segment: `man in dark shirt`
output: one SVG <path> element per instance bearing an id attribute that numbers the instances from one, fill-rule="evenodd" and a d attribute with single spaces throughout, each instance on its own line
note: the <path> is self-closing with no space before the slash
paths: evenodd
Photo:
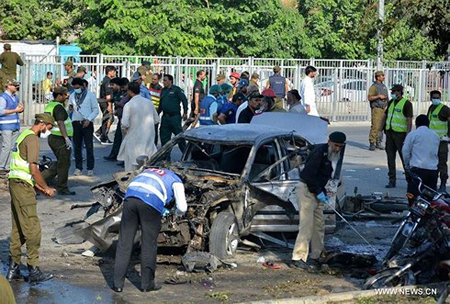
<path id="1" fill-rule="evenodd" d="M 99 103 L 101 111 L 103 115 L 101 127 L 95 132 L 95 137 L 103 144 L 109 145 L 113 143 L 108 139 L 108 133 L 114 118 L 112 105 L 113 101 L 113 91 L 110 83 L 111 79 L 116 78 L 116 68 L 113 66 L 107 66 L 105 70 L 106 75 L 101 83 Z"/>
<path id="2" fill-rule="evenodd" d="M 197 78 L 194 85 L 193 90 L 193 99 L 191 105 L 191 115 L 189 116 L 193 117 L 197 116 L 200 112 L 199 113 L 200 107 L 200 103 L 203 99 L 205 95 L 205 91 L 204 89 L 203 82 L 206 78 L 206 74 L 204 70 L 199 70 L 197 73 Z"/>
<path id="3" fill-rule="evenodd" d="M 163 80 L 164 87 L 161 92 L 161 96 L 158 113 L 163 113 L 161 123 L 160 131 L 161 145 L 164 146 L 171 138 L 172 134 L 176 135 L 182 132 L 181 119 L 186 120 L 187 116 L 188 104 L 186 96 L 180 87 L 173 85 L 173 75 L 165 74 Z M 184 151 L 185 143 L 181 143 L 179 144 L 181 151 Z M 183 117 L 181 117 L 181 109 L 180 104 L 182 104 L 184 112 Z"/>
<path id="4" fill-rule="evenodd" d="M 126 77 L 122 78 L 113 78 L 111 81 L 112 87 L 114 91 L 113 95 L 113 99 L 115 108 L 115 114 L 119 120 L 117 126 L 114 137 L 113 145 L 110 154 L 107 156 L 102 157 L 108 161 L 117 161 L 117 156 L 119 152 L 121 143 L 123 138 L 121 128 L 121 121 L 123 110 L 124 105 L 128 102 L 130 98 L 127 94 L 127 88 L 129 81 Z"/>
<path id="5" fill-rule="evenodd" d="M 386 149 L 389 173 L 388 171 L 389 182 L 386 186 L 386 188 L 396 188 L 396 155 L 398 151 L 403 167 L 404 167 L 402 152 L 403 144 L 407 134 L 411 131 L 413 112 L 412 103 L 407 98 L 403 96 L 403 91 L 404 89 L 402 85 L 394 85 L 391 90 L 391 102 L 390 100 L 382 120 L 381 126 L 384 128 L 386 136 Z"/>
<path id="6" fill-rule="evenodd" d="M 257 92 L 256 92 L 249 96 L 249 98 L 248 107 L 241 112 L 239 116 L 238 123 L 250 123 L 252 119 L 255 114 L 255 111 L 259 108 L 263 95 Z"/>
<path id="7" fill-rule="evenodd" d="M 346 135 L 340 131 L 331 133 L 327 144 L 318 144 L 309 155 L 300 176 L 300 182 L 297 188 L 297 202 L 299 206 L 300 225 L 292 256 L 292 262 L 291 267 L 308 270 L 313 270 L 320 265 L 318 260 L 324 248 L 324 228 L 323 212 L 324 204 L 330 204 L 330 202 L 326 188 L 328 181 L 336 178 L 336 170 L 338 163 L 342 157 L 342 150 L 346 141 Z"/>
<path id="8" fill-rule="evenodd" d="M 247 100 L 247 99 L 243 93 L 239 93 L 235 95 L 234 94 L 232 102 L 226 104 L 220 109 L 220 113 L 218 118 L 220 123 L 223 125 L 226 124 L 231 124 L 236 122 L 236 113 L 238 108 L 241 104 Z"/>
<path id="9" fill-rule="evenodd" d="M 442 192 L 446 190 L 446 182 L 448 178 L 448 168 L 447 164 L 448 156 L 448 151 L 449 131 L 448 124 L 450 121 L 450 108 L 441 102 L 441 92 L 436 90 L 430 92 L 430 96 L 431 104 L 428 110 L 427 115 L 430 121 L 430 125 L 429 128 L 437 133 L 441 141 L 440 142 L 438 153 L 438 169 L 441 183 L 439 189 Z"/>

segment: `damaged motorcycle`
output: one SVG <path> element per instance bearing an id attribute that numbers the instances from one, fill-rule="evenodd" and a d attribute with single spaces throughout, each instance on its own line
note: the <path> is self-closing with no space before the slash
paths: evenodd
<path id="1" fill-rule="evenodd" d="M 439 193 L 423 184 L 421 178 L 410 174 L 410 178 L 418 180 L 420 195 L 415 198 L 409 212 L 401 224 L 394 237 L 390 248 L 383 263 L 387 267 L 369 279 L 364 285 L 364 289 L 372 289 L 386 287 L 404 286 L 418 284 L 422 284 L 449 279 L 446 271 L 443 271 L 439 262 L 450 259 L 450 205 L 446 198 L 447 194 Z"/>

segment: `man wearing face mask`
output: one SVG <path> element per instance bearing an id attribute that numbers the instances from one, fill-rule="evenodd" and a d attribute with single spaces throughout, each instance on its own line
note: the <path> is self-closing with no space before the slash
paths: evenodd
<path id="1" fill-rule="evenodd" d="M 438 154 L 438 169 L 441 183 L 439 189 L 442 192 L 446 190 L 446 182 L 448 178 L 448 166 L 447 168 L 448 151 L 449 131 L 448 124 L 450 120 L 450 108 L 447 106 L 441 103 L 441 92 L 436 90 L 430 92 L 431 105 L 428 110 L 427 115 L 430 121 L 429 128 L 435 132 L 436 132 L 440 139 Z"/>
<path id="2" fill-rule="evenodd" d="M 65 108 L 65 103 L 68 97 L 68 90 L 64 87 L 56 87 L 53 93 L 54 101 L 47 104 L 44 111 L 52 116 L 58 124 L 52 129 L 51 134 L 48 139 L 48 143 L 56 157 L 56 161 L 47 169 L 42 172 L 42 175 L 46 181 L 48 181 L 58 176 L 57 190 L 59 195 L 74 195 L 77 193 L 70 191 L 67 183 L 71 159 L 71 138 L 73 135 L 73 129 L 72 122 Z"/>
<path id="3" fill-rule="evenodd" d="M 25 243 L 27 254 L 27 262 L 29 273 L 29 283 L 37 283 L 51 279 L 54 275 L 42 273 L 39 267 L 39 251 L 41 240 L 41 230 L 40 223 L 37 212 L 36 189 L 48 196 L 54 196 L 56 190 L 48 186 L 45 181 L 38 168 L 39 150 L 39 141 L 38 137 L 45 138 L 50 132 L 55 123 L 53 117 L 48 114 L 36 114 L 34 126 L 20 134 L 15 144 L 14 150 L 11 157 L 9 180 L 9 190 L 11 198 L 12 227 L 10 241 L 10 264 L 6 277 L 9 281 L 18 280 L 22 278 L 20 271 L 21 259 L 22 253 L 21 248 Z"/>
<path id="4" fill-rule="evenodd" d="M 74 91 L 69 98 L 69 108 L 71 108 L 73 112 L 72 119 L 73 131 L 74 129 L 73 138 L 76 169 L 73 175 L 78 176 L 82 174 L 83 166 L 82 152 L 83 142 L 86 148 L 87 164 L 88 176 L 93 176 L 94 162 L 93 134 L 94 130 L 93 123 L 95 119 L 99 114 L 99 108 L 97 100 L 94 94 L 88 90 L 84 84 L 83 79 L 79 78 L 74 78 L 72 84 Z"/>
<path id="5" fill-rule="evenodd" d="M 299 205 L 300 226 L 293 252 L 291 267 L 306 270 L 316 270 L 320 265 L 318 260 L 324 248 L 324 234 L 325 230 L 324 226 L 323 213 L 324 204 L 330 204 L 329 198 L 325 187 L 330 179 L 336 176 L 335 172 L 338 162 L 342 156 L 341 149 L 345 146 L 346 136 L 344 133 L 338 131 L 330 134 L 328 143 L 316 145 L 314 149 L 309 155 L 306 161 L 305 166 L 300 175 L 300 182 L 297 188 L 297 201 Z"/>
<path id="6" fill-rule="evenodd" d="M 389 173 L 388 171 L 389 182 L 386 186 L 386 188 L 396 188 L 396 154 L 398 152 L 402 162 L 403 168 L 405 168 L 402 153 L 403 144 L 407 135 L 411 131 L 412 125 L 413 110 L 412 104 L 407 98 L 403 96 L 403 86 L 397 84 L 392 87 L 391 92 L 391 96 L 392 98 L 388 105 L 382 120 L 381 126 L 384 128 L 386 136 L 386 149 Z"/>

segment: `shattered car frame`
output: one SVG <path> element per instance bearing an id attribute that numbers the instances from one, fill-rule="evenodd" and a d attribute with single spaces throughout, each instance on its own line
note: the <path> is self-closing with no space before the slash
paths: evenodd
<path id="1" fill-rule="evenodd" d="M 187 247 L 188 251 L 195 250 L 208 251 L 221 258 L 234 255 L 240 239 L 254 231 L 264 231 L 264 227 L 270 231 L 276 231 L 276 226 L 286 230 L 286 222 L 292 231 L 298 230 L 298 207 L 295 201 L 295 189 L 299 181 L 301 169 L 314 144 L 293 130 L 272 128 L 254 123 L 218 126 L 208 126 L 189 130 L 175 137 L 153 156 L 146 160 L 141 169 L 129 172 L 120 172 L 113 175 L 114 179 L 91 188 L 97 200 L 84 219 L 90 225 L 78 231 L 79 235 L 104 251 L 109 248 L 119 231 L 123 197 L 131 180 L 146 168 L 166 168 L 173 171 L 183 179 L 188 207 L 186 214 L 182 217 L 177 217 L 173 214 L 163 218 L 161 230 L 158 239 L 158 247 Z M 284 225 L 274 222 L 262 223 L 254 225 L 253 221 L 257 213 L 265 209 L 274 210 L 284 216 Z M 186 148 L 182 154 L 173 148 L 184 140 Z"/>

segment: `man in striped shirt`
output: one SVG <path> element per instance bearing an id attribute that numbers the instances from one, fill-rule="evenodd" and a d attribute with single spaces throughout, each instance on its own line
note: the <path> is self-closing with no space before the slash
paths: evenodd
<path id="1" fill-rule="evenodd" d="M 160 108 L 159 107 L 161 95 L 162 87 L 160 84 L 161 78 L 161 74 L 156 73 L 152 75 L 152 81 L 149 88 L 151 99 L 156 109 Z M 159 124 L 159 123 L 155 124 L 155 145 L 157 146 L 158 142 Z M 157 113 L 160 114 L 160 112 Z"/>

